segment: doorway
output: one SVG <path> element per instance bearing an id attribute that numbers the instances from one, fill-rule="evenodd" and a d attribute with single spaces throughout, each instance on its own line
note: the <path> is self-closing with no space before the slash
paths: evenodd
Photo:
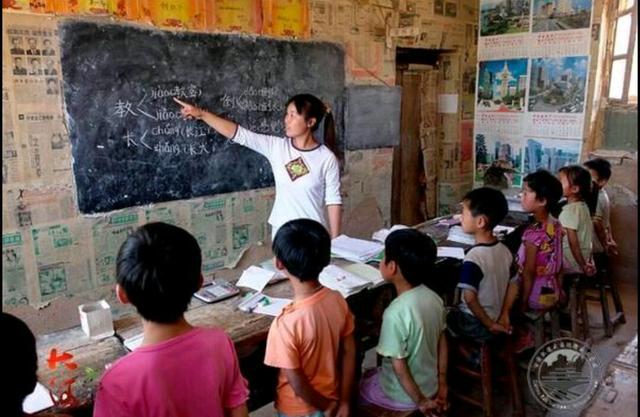
<path id="1" fill-rule="evenodd" d="M 412 48 L 397 48 L 396 57 L 396 84 L 402 87 L 400 135 L 400 144 L 394 148 L 391 211 L 391 223 L 411 226 L 422 222 L 437 215 L 438 128 L 437 99 L 439 73 L 438 62 L 440 54 L 447 51 Z"/>

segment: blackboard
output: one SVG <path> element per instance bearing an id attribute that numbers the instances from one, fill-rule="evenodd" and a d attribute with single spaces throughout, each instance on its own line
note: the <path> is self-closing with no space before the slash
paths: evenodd
<path id="1" fill-rule="evenodd" d="M 344 51 L 338 45 L 325 42 L 298 42 L 245 36 L 163 31 L 132 26 L 68 20 L 60 24 L 65 115 L 69 128 L 75 181 L 79 208 L 82 213 L 96 213 L 151 203 L 273 186 L 272 172 L 267 160 L 255 152 L 230 142 L 200 122 L 182 120 L 172 97 L 177 96 L 217 113 L 257 132 L 281 135 L 285 102 L 292 95 L 304 92 L 314 94 L 332 106 L 337 119 L 341 118 L 344 88 Z"/>
<path id="2" fill-rule="evenodd" d="M 345 114 L 344 118 L 346 145 L 347 149 L 352 150 L 377 148 L 394 146 L 399 144 L 400 138 L 401 87 L 373 86 L 348 86 L 346 90 Z"/>

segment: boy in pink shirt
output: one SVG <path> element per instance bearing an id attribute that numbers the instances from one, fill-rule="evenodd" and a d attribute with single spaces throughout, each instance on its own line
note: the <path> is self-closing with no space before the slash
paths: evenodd
<path id="1" fill-rule="evenodd" d="M 200 247 L 194 237 L 181 228 L 163 223 L 149 223 L 131 234 L 120 248 L 117 259 L 117 279 L 116 294 L 121 302 L 134 304 L 143 319 L 144 338 L 141 346 L 112 365 L 104 374 L 99 384 L 95 402 L 94 417 L 248 417 L 246 403 L 248 392 L 246 381 L 241 375 L 233 343 L 221 329 L 192 327 L 183 317 L 193 294 L 202 284 Z"/>

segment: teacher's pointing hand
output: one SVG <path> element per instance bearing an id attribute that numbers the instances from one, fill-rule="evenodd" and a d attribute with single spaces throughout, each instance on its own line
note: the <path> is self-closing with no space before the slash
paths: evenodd
<path id="1" fill-rule="evenodd" d="M 205 112 L 201 109 L 197 107 L 184 102 L 174 97 L 173 98 L 174 101 L 181 105 L 181 114 L 183 118 L 188 119 L 196 119 L 201 120 Z"/>

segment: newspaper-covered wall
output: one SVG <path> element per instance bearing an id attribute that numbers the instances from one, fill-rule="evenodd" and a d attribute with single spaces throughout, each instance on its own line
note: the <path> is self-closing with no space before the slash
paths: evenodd
<path id="1" fill-rule="evenodd" d="M 513 169 L 512 186 L 521 187 L 523 175 L 541 168 L 554 172 L 563 166 L 577 162 L 580 158 L 587 116 L 590 76 L 592 25 L 594 14 L 592 0 L 480 0 L 479 34 L 474 145 L 475 185 L 483 184 L 485 171 L 493 164 Z"/>
<path id="2" fill-rule="evenodd" d="M 3 210 L 2 252 L 3 256 L 3 305 L 9 308 L 27 304 L 40 306 L 59 297 L 80 296 L 92 299 L 103 296 L 113 297 L 113 285 L 115 281 L 115 261 L 119 247 L 129 233 L 142 224 L 152 221 L 163 221 L 184 227 L 197 237 L 202 247 L 205 278 L 210 278 L 216 269 L 234 266 L 247 248 L 265 239 L 267 227 L 266 222 L 274 197 L 272 189 L 220 195 L 207 199 L 195 199 L 128 209 L 95 217 L 83 217 L 78 213 L 71 169 L 72 164 L 68 133 L 63 122 L 57 24 L 58 18 L 29 14 L 9 14 L 3 32 L 3 174 L 2 178 Z"/>
<path id="3" fill-rule="evenodd" d="M 72 162 L 67 130 L 64 124 L 57 26 L 59 19 L 88 16 L 92 18 L 161 26 L 174 30 L 235 31 L 283 37 L 334 41 L 346 47 L 346 80 L 352 84 L 395 84 L 395 54 L 397 46 L 449 49 L 447 76 L 440 94 L 458 94 L 456 114 L 431 116 L 432 120 L 420 131 L 435 158 L 439 153 L 436 142 L 444 138 L 451 146 L 442 165 L 432 166 L 431 179 L 442 172 L 451 180 L 442 187 L 442 193 L 450 195 L 465 185 L 465 144 L 459 143 L 464 136 L 461 122 L 473 118 L 478 7 L 475 0 L 369 0 L 226 1 L 163 0 L 150 9 L 147 1 L 33 2 L 18 0 L 5 3 L 3 34 L 3 188 L 3 305 L 9 308 L 26 304 L 39 307 L 56 300 L 74 296 L 87 300 L 108 297 L 116 314 L 121 307 L 114 300 L 113 287 L 117 249 L 128 233 L 136 227 L 150 221 L 162 221 L 180 225 L 195 235 L 202 247 L 205 278 L 210 278 L 218 268 L 233 267 L 247 248 L 268 237 L 267 218 L 274 201 L 274 189 L 243 192 L 132 208 L 95 217 L 82 217 L 78 212 L 71 168 Z M 347 155 L 343 192 L 345 199 L 345 220 L 359 222 L 356 214 L 371 201 L 385 227 L 390 226 L 392 149 L 354 151 Z M 263 23 L 265 3 L 269 20 Z"/>

